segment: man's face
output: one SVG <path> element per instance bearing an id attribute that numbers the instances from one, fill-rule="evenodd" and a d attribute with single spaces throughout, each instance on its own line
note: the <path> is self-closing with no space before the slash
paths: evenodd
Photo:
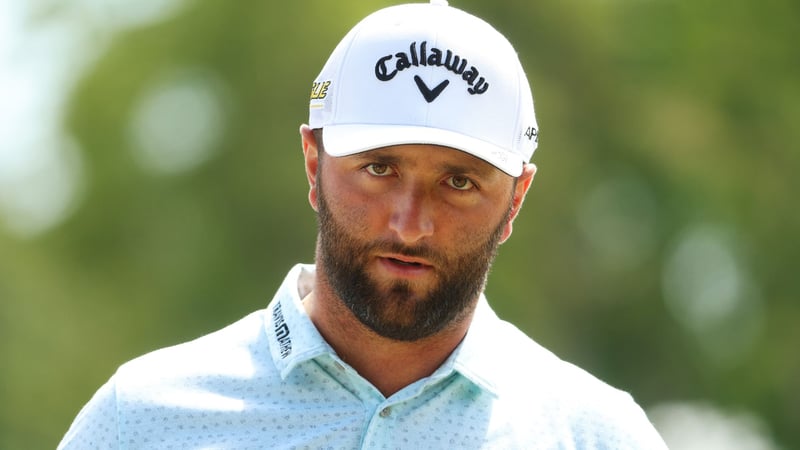
<path id="1" fill-rule="evenodd" d="M 465 153 L 441 147 L 422 145 L 407 145 L 376 150 L 348 157 L 335 158 L 325 155 L 318 176 L 318 202 L 319 240 L 318 271 L 336 295 L 363 324 L 381 336 L 411 342 L 430 336 L 466 318 L 484 287 L 488 271 L 500 241 L 507 236 L 513 179 L 486 163 Z"/>

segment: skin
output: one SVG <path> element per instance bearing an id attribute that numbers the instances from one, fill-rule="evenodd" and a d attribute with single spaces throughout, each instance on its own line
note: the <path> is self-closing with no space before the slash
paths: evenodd
<path id="1" fill-rule="evenodd" d="M 415 303 L 431 301 L 429 297 L 452 270 L 448 263 L 483 251 L 491 261 L 495 247 L 510 238 L 512 226 L 535 174 L 535 166 L 527 163 L 517 181 L 493 166 L 464 152 L 445 147 L 418 144 L 387 147 L 344 157 L 321 156 L 312 130 L 305 124 L 300 128 L 311 207 L 319 212 L 324 191 L 324 207 L 344 233 L 364 245 L 366 254 L 358 258 L 366 274 L 374 284 L 386 320 L 402 325 L 412 322 Z M 478 291 L 466 301 L 462 310 L 440 328 L 422 337 L 399 339 L 378 334 L 359 320 L 337 294 L 329 279 L 318 236 L 316 261 L 317 270 L 312 291 L 303 301 L 310 318 L 322 335 L 342 359 L 387 397 L 413 382 L 430 375 L 444 362 L 465 336 L 485 280 L 484 272 Z M 403 295 L 394 294 L 392 286 L 404 285 Z M 419 253 L 404 249 L 427 249 Z"/>

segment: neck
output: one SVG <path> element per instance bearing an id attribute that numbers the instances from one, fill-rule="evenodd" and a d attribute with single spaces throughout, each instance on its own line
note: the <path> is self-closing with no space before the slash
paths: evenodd
<path id="1" fill-rule="evenodd" d="M 418 380 L 431 375 L 440 367 L 465 336 L 474 311 L 474 305 L 465 318 L 433 336 L 411 342 L 394 340 L 379 335 L 362 324 L 338 298 L 317 279 L 314 290 L 303 300 L 305 308 L 314 324 L 324 338 L 333 348 L 341 359 L 352 367 L 364 378 L 371 383 L 387 398 L 398 391 Z"/>

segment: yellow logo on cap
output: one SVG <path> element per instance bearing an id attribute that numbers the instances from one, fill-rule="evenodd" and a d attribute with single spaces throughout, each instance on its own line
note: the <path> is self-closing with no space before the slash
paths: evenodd
<path id="1" fill-rule="evenodd" d="M 323 99 L 326 97 L 328 89 L 332 81 L 323 81 L 321 82 L 315 82 L 312 84 L 312 88 L 310 96 L 311 100 L 319 99 Z"/>

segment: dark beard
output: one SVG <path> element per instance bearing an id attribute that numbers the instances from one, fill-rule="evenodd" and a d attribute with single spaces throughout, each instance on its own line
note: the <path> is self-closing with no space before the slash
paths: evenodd
<path id="1" fill-rule="evenodd" d="M 470 251 L 455 258 L 449 258 L 424 246 L 409 247 L 398 242 L 388 241 L 364 242 L 349 234 L 335 219 L 330 212 L 318 178 L 318 196 L 319 256 L 318 275 L 325 278 L 335 294 L 360 322 L 380 336 L 401 341 L 416 341 L 433 335 L 467 318 L 485 285 L 489 270 L 497 251 L 508 213 L 483 243 L 475 244 L 475 239 L 464 235 L 464 247 L 475 247 Z M 431 292 L 421 297 L 414 294 L 411 283 L 405 280 L 399 280 L 383 287 L 366 273 L 368 255 L 374 254 L 376 250 L 427 259 L 435 266 L 438 282 Z"/>

